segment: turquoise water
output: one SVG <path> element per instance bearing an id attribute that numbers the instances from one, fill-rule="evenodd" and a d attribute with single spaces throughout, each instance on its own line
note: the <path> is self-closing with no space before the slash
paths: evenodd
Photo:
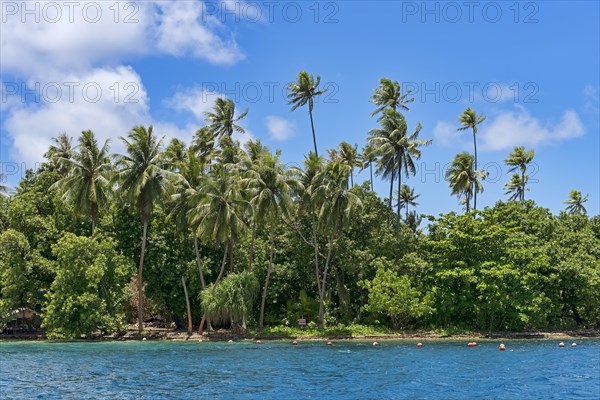
<path id="1" fill-rule="evenodd" d="M 379 347 L 373 347 L 371 342 L 336 342 L 330 348 L 323 342 L 301 343 L 294 347 L 287 342 L 266 343 L 259 345 L 249 342 L 227 343 L 143 342 L 65 343 L 35 342 L 0 342 L 0 399 L 183 399 L 211 398 L 222 399 L 393 399 L 413 398 L 463 399 L 472 398 L 505 399 L 600 399 L 600 340 L 579 340 L 577 348 L 558 348 L 558 340 L 547 341 L 505 341 L 507 351 L 499 352 L 497 342 L 480 343 L 477 348 L 468 348 L 465 342 L 424 342 L 424 348 L 417 348 L 413 342 L 382 342 Z"/>

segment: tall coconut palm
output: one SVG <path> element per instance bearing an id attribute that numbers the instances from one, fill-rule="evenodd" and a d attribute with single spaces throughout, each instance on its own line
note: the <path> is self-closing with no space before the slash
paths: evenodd
<path id="1" fill-rule="evenodd" d="M 568 199 L 562 203 L 569 205 L 566 207 L 566 211 L 571 214 L 580 213 L 587 214 L 587 211 L 583 204 L 588 201 L 589 195 L 583 196 L 581 192 L 576 190 L 571 190 Z"/>
<path id="2" fill-rule="evenodd" d="M 363 148 L 361 155 L 361 159 L 362 163 L 361 170 L 363 170 L 368 167 L 370 175 L 370 183 L 371 191 L 374 191 L 373 172 L 373 163 L 377 162 L 377 158 L 375 155 L 372 147 L 368 145 Z"/>
<path id="3" fill-rule="evenodd" d="M 408 210 L 409 206 L 416 206 L 419 204 L 415 200 L 421 195 L 415 195 L 414 188 L 410 188 L 407 184 L 403 184 L 399 193 L 398 194 L 398 201 L 400 204 L 400 208 L 405 208 L 406 212 L 406 219 L 408 220 L 409 211 Z"/>
<path id="4" fill-rule="evenodd" d="M 292 112 L 301 106 L 308 105 L 310 119 L 315 153 L 318 158 L 318 152 L 313 117 L 312 113 L 314 105 L 314 99 L 319 96 L 325 93 L 328 90 L 319 90 L 318 87 L 320 83 L 320 76 L 317 76 L 316 79 L 305 71 L 302 71 L 298 74 L 296 82 L 292 82 L 287 86 L 288 94 L 288 104 L 292 105 L 291 110 Z"/>
<path id="5" fill-rule="evenodd" d="M 464 204 L 467 212 L 471 211 L 470 204 L 474 194 L 478 192 L 483 192 L 483 186 L 479 178 L 483 177 L 482 172 L 474 170 L 474 156 L 468 153 L 464 152 L 456 155 L 451 165 L 447 171 L 445 177 L 449 182 L 449 186 L 452 191 L 452 195 L 457 195 L 460 200 L 464 200 Z"/>
<path id="6" fill-rule="evenodd" d="M 374 154 L 378 157 L 379 161 L 377 171 L 385 176 L 391 170 L 392 172 L 390 190 L 390 208 L 392 203 L 394 178 L 393 171 L 397 171 L 398 183 L 398 193 L 402 184 L 402 172 L 407 177 L 416 173 L 416 169 L 414 161 L 419 159 L 421 155 L 420 147 L 430 145 L 433 140 L 419 140 L 418 137 L 422 128 L 421 123 L 417 124 L 415 131 L 407 136 L 407 126 L 404 117 L 398 112 L 387 108 L 379 120 L 381 125 L 381 129 L 374 129 L 369 132 L 369 145 L 372 146 Z M 397 208 L 397 218 L 399 223 L 400 217 L 400 204 L 398 201 Z"/>
<path id="7" fill-rule="evenodd" d="M 508 158 L 504 160 L 505 164 L 511 166 L 508 172 L 516 172 L 518 168 L 521 174 L 520 178 L 521 186 L 522 186 L 519 191 L 519 198 L 522 202 L 524 200 L 525 186 L 528 180 L 526 175 L 527 165 L 533 160 L 534 156 L 534 151 L 533 149 L 526 151 L 524 147 L 520 146 L 521 147 L 515 147 L 513 151 L 509 154 Z M 511 183 L 515 183 L 514 176 L 511 179 Z"/>
<path id="8" fill-rule="evenodd" d="M 515 173 L 511 176 L 511 180 L 507 183 L 504 184 L 505 190 L 505 194 L 509 195 L 509 200 L 518 200 L 522 201 L 524 198 L 523 192 L 528 189 L 525 188 L 526 182 L 528 178 L 525 174 L 523 179 L 521 175 Z M 525 181 L 522 180 L 525 179 Z"/>
<path id="9" fill-rule="evenodd" d="M 185 164 L 187 157 L 187 147 L 186 143 L 179 139 L 173 138 L 169 143 L 164 153 L 164 159 L 168 166 L 170 166 L 175 172 L 179 171 L 181 167 Z"/>
<path id="10" fill-rule="evenodd" d="M 328 249 L 321 284 L 318 324 L 323 325 L 324 309 L 324 301 L 326 288 L 327 276 L 333 250 L 334 242 L 337 238 L 343 234 L 343 229 L 349 220 L 351 214 L 358 208 L 362 207 L 361 201 L 355 194 L 348 190 L 348 179 L 350 172 L 350 167 L 338 160 L 330 162 L 322 173 L 324 175 L 319 179 L 321 183 L 315 190 L 312 195 L 312 199 L 319 209 L 318 220 L 321 228 L 329 237 Z"/>
<path id="11" fill-rule="evenodd" d="M 274 154 L 268 153 L 262 153 L 255 168 L 249 170 L 245 182 L 250 189 L 251 195 L 251 202 L 254 212 L 254 218 L 258 221 L 264 221 L 266 225 L 270 227 L 270 239 L 269 264 L 264 284 L 260 310 L 259 327 L 263 329 L 264 319 L 264 309 L 269 281 L 273 266 L 273 259 L 275 231 L 280 222 L 280 218 L 288 218 L 293 212 L 293 202 L 291 196 L 293 191 L 298 192 L 301 185 L 300 181 L 294 177 L 291 170 L 286 169 L 280 158 L 280 150 Z"/>
<path id="12" fill-rule="evenodd" d="M 67 165 L 67 161 L 72 157 L 73 153 L 72 138 L 65 133 L 61 133 L 56 138 L 52 138 L 53 143 L 49 148 L 49 150 L 43 156 L 48 159 L 53 169 L 58 172 L 62 176 L 66 176 L 69 171 Z"/>
<path id="13" fill-rule="evenodd" d="M 132 129 L 126 138 L 120 137 L 126 147 L 127 155 L 116 155 L 117 165 L 119 169 L 115 177 L 122 192 L 130 205 L 139 213 L 143 226 L 141 250 L 138 273 L 138 331 L 143 331 L 143 318 L 142 314 L 143 292 L 142 278 L 148 226 L 156 202 L 162 199 L 168 194 L 176 175 L 164 168 L 163 156 L 161 152 L 162 138 L 158 140 L 153 132 L 153 128 L 151 124 L 148 128 L 137 126 Z"/>
<path id="14" fill-rule="evenodd" d="M 210 164 L 211 159 L 214 155 L 215 149 L 215 135 L 209 126 L 205 126 L 196 131 L 192 139 L 190 147 L 194 153 L 201 157 L 203 163 Z"/>
<path id="15" fill-rule="evenodd" d="M 380 81 L 379 87 L 375 89 L 370 101 L 379 107 L 371 113 L 371 117 L 383 111 L 384 109 L 389 108 L 395 110 L 399 107 L 407 111 L 410 111 L 406 104 L 414 101 L 414 98 L 410 98 L 413 92 L 409 91 L 403 94 L 401 93 L 400 84 L 396 81 L 392 81 L 387 78 L 381 78 Z"/>
<path id="16" fill-rule="evenodd" d="M 354 186 L 353 179 L 353 172 L 355 167 L 362 167 L 362 163 L 360 159 L 360 155 L 357 151 L 357 145 L 353 146 L 348 143 L 344 141 L 339 144 L 337 149 L 332 149 L 328 150 L 328 154 L 332 160 L 336 159 L 350 167 L 350 183 L 352 188 Z"/>
<path id="17" fill-rule="evenodd" d="M 217 138 L 225 136 L 231 137 L 235 131 L 242 133 L 246 132 L 240 125 L 236 124 L 247 115 L 249 109 L 247 109 L 236 117 L 235 104 L 232 99 L 219 97 L 214 100 L 215 101 L 212 112 L 204 112 L 205 117 L 210 129 Z"/>
<path id="18" fill-rule="evenodd" d="M 71 153 L 69 158 L 64 158 L 61 164 L 69 173 L 52 186 L 58 188 L 62 194 L 62 198 L 65 202 L 73 204 L 75 212 L 90 217 L 92 224 L 91 231 L 92 237 L 99 218 L 99 211 L 108 209 L 109 197 L 111 188 L 110 177 L 112 166 L 109 156 L 109 143 L 107 139 L 100 149 L 98 143 L 93 132 L 89 130 L 83 131 L 78 140 L 78 145 Z"/>
<path id="19" fill-rule="evenodd" d="M 458 121 L 460 122 L 462 126 L 456 129 L 459 131 L 471 129 L 473 134 L 474 156 L 474 169 L 476 172 L 478 168 L 477 155 L 476 134 L 478 130 L 477 126 L 483 122 L 487 118 L 481 114 L 479 116 L 473 109 L 467 108 L 459 117 Z M 477 199 L 477 192 L 475 192 L 473 198 L 473 209 L 476 209 Z"/>

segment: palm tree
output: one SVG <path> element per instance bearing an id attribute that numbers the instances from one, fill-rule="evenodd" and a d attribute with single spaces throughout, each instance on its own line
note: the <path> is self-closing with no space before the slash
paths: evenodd
<path id="1" fill-rule="evenodd" d="M 175 177 L 173 173 L 163 168 L 163 153 L 160 152 L 163 139 L 157 140 L 151 124 L 147 129 L 142 126 L 137 126 L 132 129 L 126 138 L 120 137 L 126 146 L 127 155 L 117 155 L 117 164 L 120 169 L 116 175 L 120 190 L 124 193 L 129 204 L 136 209 L 140 216 L 143 224 L 143 230 L 138 275 L 138 329 L 141 334 L 143 327 L 143 319 L 142 312 L 143 292 L 142 277 L 148 225 L 156 202 L 163 198 L 168 192 Z"/>
<path id="2" fill-rule="evenodd" d="M 375 155 L 379 157 L 378 171 L 385 176 L 386 172 L 397 170 L 398 182 L 398 194 L 402 184 L 402 171 L 408 179 L 409 174 L 415 175 L 416 171 L 414 160 L 420 158 L 421 154 L 420 147 L 430 145 L 433 140 L 421 140 L 417 139 L 422 128 L 422 124 L 418 123 L 415 131 L 407 136 L 407 126 L 404 117 L 398 112 L 394 110 L 386 109 L 380 119 L 381 129 L 374 129 L 369 132 L 369 143 L 373 148 Z M 392 180 L 390 190 L 390 208 L 392 203 L 393 185 L 394 176 L 392 175 Z M 400 202 L 397 203 L 397 220 L 400 221 Z"/>
<path id="3" fill-rule="evenodd" d="M 360 155 L 357 151 L 357 145 L 353 146 L 348 143 L 344 141 L 339 144 L 338 149 L 332 149 L 328 150 L 329 155 L 332 160 L 337 159 L 350 167 L 350 179 L 351 187 L 355 186 L 354 185 L 353 180 L 353 171 L 355 167 L 362 167 L 362 163 L 360 160 Z"/>
<path id="4" fill-rule="evenodd" d="M 479 179 L 483 174 L 479 171 L 475 171 L 474 166 L 474 156 L 468 153 L 464 152 L 456 155 L 451 165 L 447 171 L 445 176 L 449 183 L 453 195 L 457 195 L 459 199 L 464 200 L 465 207 L 467 214 L 470 210 L 470 202 L 473 197 L 474 193 L 483 192 L 483 186 Z"/>
<path id="5" fill-rule="evenodd" d="M 173 138 L 169 143 L 165 151 L 164 157 L 165 161 L 169 166 L 173 168 L 175 172 L 179 171 L 182 166 L 186 161 L 187 157 L 187 145 L 181 139 Z"/>
<path id="6" fill-rule="evenodd" d="M 533 159 L 534 155 L 534 151 L 533 149 L 525 151 L 525 147 L 521 146 L 519 147 L 515 147 L 513 151 L 509 154 L 508 158 L 504 160 L 505 164 L 513 167 L 507 172 L 516 172 L 519 168 L 521 173 L 520 180 L 522 186 L 519 191 L 519 198 L 522 202 L 524 200 L 525 186 L 528 180 L 526 173 L 527 166 Z M 511 179 L 511 183 L 515 183 L 514 176 Z"/>
<path id="7" fill-rule="evenodd" d="M 244 182 L 251 191 L 251 202 L 254 212 L 254 219 L 260 222 L 264 221 L 270 228 L 270 240 L 269 263 L 261 301 L 259 327 L 263 329 L 264 319 L 264 310 L 267 293 L 268 285 L 273 265 L 274 241 L 276 228 L 281 218 L 287 218 L 292 215 L 293 205 L 291 194 L 293 190 L 298 191 L 301 185 L 300 181 L 293 177 L 293 172 L 285 168 L 280 159 L 280 150 L 274 154 L 262 153 L 255 168 L 249 170 Z"/>
<path id="8" fill-rule="evenodd" d="M 352 212 L 358 208 L 362 207 L 361 201 L 355 194 L 348 190 L 348 179 L 350 172 L 350 167 L 338 160 L 329 163 L 322 173 L 322 177 L 317 178 L 321 183 L 314 191 L 311 196 L 313 201 L 317 206 L 319 210 L 318 220 L 322 230 L 329 236 L 329 242 L 321 286 L 318 323 L 319 325 L 323 325 L 324 309 L 324 301 L 326 288 L 327 276 L 335 239 L 342 235 L 344 226 L 348 221 Z"/>
<path id="9" fill-rule="evenodd" d="M 244 118 L 248 112 L 248 108 L 246 110 L 236 117 L 235 114 L 235 104 L 231 99 L 219 97 L 215 101 L 212 112 L 204 112 L 205 117 L 214 136 L 218 138 L 225 136 L 231 137 L 235 131 L 242 133 L 246 132 L 241 126 L 237 125 L 237 122 Z"/>
<path id="10" fill-rule="evenodd" d="M 410 188 L 407 184 L 403 184 L 400 191 L 398 194 L 398 201 L 400 204 L 400 208 L 406 207 L 406 217 L 407 221 L 409 213 L 408 210 L 408 206 L 416 206 L 419 204 L 415 200 L 421 195 L 415 195 L 414 188 Z"/>
<path id="11" fill-rule="evenodd" d="M 361 170 L 363 170 L 367 167 L 369 167 L 370 173 L 370 181 L 371 191 L 374 191 L 373 172 L 373 167 L 372 169 L 373 163 L 377 162 L 377 158 L 375 155 L 372 147 L 368 145 L 363 148 L 361 156 L 362 163 Z"/>
<path id="12" fill-rule="evenodd" d="M 471 129 L 473 133 L 474 155 L 474 169 L 476 172 L 478 167 L 477 158 L 477 151 L 476 140 L 477 126 L 484 121 L 486 117 L 482 115 L 477 115 L 475 111 L 469 108 L 467 108 L 459 117 L 459 121 L 463 126 L 457 129 L 459 131 Z M 476 209 L 477 199 L 477 191 L 475 191 L 473 199 L 473 209 Z"/>
<path id="13" fill-rule="evenodd" d="M 392 81 L 387 78 L 381 78 L 379 87 L 375 89 L 370 101 L 379 107 L 371 113 L 371 117 L 383 111 L 384 109 L 389 108 L 395 110 L 399 107 L 409 112 L 409 109 L 406 104 L 414 101 L 414 98 L 409 98 L 413 92 L 409 91 L 405 94 L 401 94 L 400 85 L 397 81 Z"/>
<path id="14" fill-rule="evenodd" d="M 99 211 L 108 209 L 109 197 L 111 188 L 110 177 L 112 166 L 109 156 L 109 143 L 107 139 L 100 149 L 98 143 L 93 132 L 88 130 L 83 132 L 78 140 L 79 144 L 71 153 L 69 158 L 62 159 L 62 167 L 69 171 L 68 175 L 56 182 L 53 186 L 59 189 L 62 193 L 62 197 L 65 202 L 73 204 L 76 212 L 82 215 L 90 216 L 92 222 L 91 233 L 92 237 L 99 218 Z"/>
<path id="15" fill-rule="evenodd" d="M 527 175 L 524 175 L 525 182 L 521 179 L 524 179 L 520 175 L 515 173 L 511 176 L 511 180 L 507 183 L 504 184 L 505 190 L 505 195 L 510 195 L 509 200 L 518 200 L 523 201 L 524 197 L 524 191 L 530 189 L 525 189 L 525 186 L 528 179 Z"/>
<path id="16" fill-rule="evenodd" d="M 205 126 L 196 131 L 193 137 L 191 142 L 190 149 L 202 159 L 203 163 L 210 164 L 211 159 L 214 155 L 215 149 L 215 135 L 209 127 Z"/>
<path id="17" fill-rule="evenodd" d="M 68 160 L 73 156 L 72 137 L 70 137 L 65 133 L 61 133 L 56 138 L 52 138 L 53 144 L 49 148 L 49 150 L 43 156 L 50 161 L 52 168 L 64 177 L 69 172 L 65 161 Z"/>
<path id="18" fill-rule="evenodd" d="M 291 83 L 287 86 L 288 92 L 288 104 L 292 105 L 291 111 L 295 110 L 299 107 L 308 104 L 308 107 L 311 124 L 314 148 L 316 156 L 318 157 L 318 153 L 312 112 L 314 104 L 314 98 L 325 93 L 328 90 L 319 90 L 318 87 L 320 83 L 320 76 L 316 76 L 316 81 L 313 76 L 304 71 L 302 71 L 298 74 L 296 82 Z"/>
<path id="19" fill-rule="evenodd" d="M 581 192 L 576 190 L 571 190 L 568 199 L 562 203 L 569 205 L 566 207 L 566 211 L 571 214 L 580 213 L 587 214 L 587 211 L 583 204 L 588 201 L 589 194 L 583 197 Z"/>

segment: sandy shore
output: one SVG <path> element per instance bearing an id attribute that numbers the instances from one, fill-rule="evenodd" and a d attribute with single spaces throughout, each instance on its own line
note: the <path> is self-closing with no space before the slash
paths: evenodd
<path id="1" fill-rule="evenodd" d="M 154 340 L 187 341 L 252 341 L 256 340 L 267 341 L 295 340 L 302 341 L 349 340 L 404 340 L 408 341 L 445 340 L 473 340 L 524 339 L 551 339 L 600 338 L 600 330 L 590 330 L 547 332 L 503 332 L 487 333 L 444 335 L 432 332 L 418 332 L 391 334 L 351 336 L 301 336 L 279 336 L 257 335 L 247 335 L 221 330 L 213 332 L 205 332 L 201 335 L 195 332 L 190 335 L 186 332 L 174 331 L 169 329 L 151 328 L 144 331 L 141 335 L 135 330 L 129 330 L 123 334 L 101 335 L 79 339 L 85 341 L 119 341 Z M 16 335 L 0 334 L 0 340 L 48 340 L 44 334 L 34 333 L 21 333 Z"/>

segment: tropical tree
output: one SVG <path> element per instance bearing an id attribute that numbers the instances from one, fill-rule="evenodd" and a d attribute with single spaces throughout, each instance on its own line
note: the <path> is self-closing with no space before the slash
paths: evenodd
<path id="1" fill-rule="evenodd" d="M 99 211 L 108 209 L 111 188 L 110 177 L 112 166 L 109 156 L 109 143 L 107 139 L 100 149 L 98 143 L 93 132 L 88 130 L 83 132 L 78 140 L 79 144 L 71 153 L 70 158 L 64 158 L 62 165 L 68 171 L 68 175 L 56 182 L 53 186 L 58 188 L 62 193 L 62 197 L 64 201 L 73 205 L 76 212 L 90 217 L 92 222 L 91 234 L 94 235 L 94 231 L 99 219 Z"/>
<path id="2" fill-rule="evenodd" d="M 471 211 L 470 204 L 475 192 L 483 192 L 483 186 L 479 178 L 483 178 L 484 177 L 483 173 L 474 169 L 474 156 L 468 153 L 464 152 L 456 155 L 451 165 L 447 171 L 445 177 L 449 181 L 449 185 L 452 191 L 452 195 L 457 195 L 460 200 L 463 200 L 467 212 Z"/>
<path id="3" fill-rule="evenodd" d="M 525 192 L 525 186 L 528 180 L 528 178 L 526 174 L 527 166 L 534 158 L 534 151 L 533 149 L 526 151 L 524 147 L 520 146 L 521 147 L 515 147 L 513 151 L 509 154 L 508 158 L 504 160 L 505 164 L 512 167 L 508 171 L 508 173 L 515 172 L 519 169 L 521 173 L 520 178 L 521 187 L 519 191 L 519 200 L 523 201 Z M 516 182 L 514 176 L 512 176 L 510 184 L 511 184 Z"/>
<path id="4" fill-rule="evenodd" d="M 477 157 L 476 134 L 478 130 L 477 126 L 484 121 L 486 117 L 482 115 L 478 115 L 473 109 L 467 108 L 459 117 L 458 121 L 463 125 L 456 130 L 460 131 L 470 129 L 471 129 L 473 134 L 474 154 L 474 170 L 477 171 L 478 166 Z M 477 191 L 474 192 L 473 199 L 473 209 L 476 209 L 477 199 Z"/>
<path id="5" fill-rule="evenodd" d="M 505 190 L 505 194 L 509 195 L 509 200 L 518 200 L 523 201 L 524 197 L 524 191 L 530 189 L 526 189 L 525 186 L 528 179 L 527 175 L 524 176 L 525 181 L 523 181 L 522 175 L 516 174 L 516 173 L 511 176 L 511 180 L 507 183 L 504 184 Z"/>
<path id="6" fill-rule="evenodd" d="M 408 206 L 416 206 L 419 204 L 415 200 L 421 195 L 415 195 L 414 188 L 410 188 L 407 184 L 403 184 L 400 191 L 398 194 L 398 201 L 400 204 L 400 208 L 406 208 L 406 219 L 408 220 L 409 211 L 408 210 Z"/>
<path id="7" fill-rule="evenodd" d="M 280 150 L 274 154 L 262 152 L 257 167 L 248 171 L 248 177 L 244 180 L 246 185 L 250 188 L 251 196 L 250 202 L 254 211 L 254 218 L 258 221 L 264 221 L 270 228 L 270 239 L 269 262 L 261 301 L 259 327 L 263 329 L 264 317 L 264 310 L 267 293 L 268 285 L 273 266 L 273 260 L 275 231 L 281 218 L 289 218 L 293 212 L 293 202 L 291 196 L 293 191 L 298 192 L 301 186 L 300 181 L 293 176 L 293 171 L 286 169 L 280 158 Z"/>
<path id="8" fill-rule="evenodd" d="M 126 147 L 127 155 L 117 155 L 116 158 L 119 169 L 115 177 L 119 185 L 119 189 L 124 195 L 128 203 L 139 213 L 143 226 L 141 249 L 138 272 L 138 331 L 143 331 L 143 317 L 142 313 L 143 297 L 143 291 L 142 278 L 148 226 L 155 204 L 167 195 L 175 180 L 176 175 L 164 168 L 164 154 L 160 152 L 163 139 L 158 139 L 153 132 L 153 128 L 151 124 L 148 128 L 137 126 L 132 129 L 126 138 L 120 137 Z"/>
<path id="9" fill-rule="evenodd" d="M 204 112 L 205 118 L 213 135 L 219 138 L 225 136 L 231 137 L 235 131 L 242 133 L 246 132 L 240 125 L 236 124 L 247 115 L 249 109 L 247 109 L 236 117 L 235 112 L 235 103 L 230 98 L 217 97 L 215 101 L 212 112 Z M 206 133 L 202 132 L 202 136 Z"/>
<path id="10" fill-rule="evenodd" d="M 581 192 L 576 190 L 571 190 L 569 194 L 568 199 L 562 203 L 567 204 L 566 211 L 571 214 L 579 213 L 582 214 L 587 214 L 587 211 L 583 204 L 588 201 L 589 195 L 583 196 Z"/>
<path id="11" fill-rule="evenodd" d="M 327 277 L 335 240 L 343 234 L 343 229 L 349 220 L 352 213 L 358 208 L 362 207 L 362 203 L 358 196 L 348 189 L 348 178 L 350 174 L 350 167 L 346 164 L 336 160 L 330 162 L 321 173 L 321 177 L 316 179 L 320 181 L 320 185 L 316 188 L 312 194 L 312 200 L 319 208 L 318 221 L 322 230 L 329 236 L 329 241 L 321 285 L 318 324 L 322 326 L 324 315 L 324 305 Z"/>
<path id="12" fill-rule="evenodd" d="M 371 146 L 368 145 L 363 148 L 361 155 L 362 166 L 361 167 L 361 171 L 368 167 L 370 174 L 370 185 L 371 191 L 374 191 L 373 172 L 373 167 L 372 169 L 373 163 L 377 162 L 377 158 L 375 155 Z"/>
<path id="13" fill-rule="evenodd" d="M 339 144 L 338 149 L 332 149 L 328 150 L 328 154 L 332 160 L 337 159 L 350 167 L 350 179 L 351 187 L 355 186 L 354 185 L 353 178 L 353 172 L 355 167 L 362 167 L 362 163 L 360 159 L 360 155 L 357 151 L 357 145 L 353 146 L 348 143 L 344 141 Z"/>
<path id="14" fill-rule="evenodd" d="M 383 111 L 384 109 L 389 108 L 395 110 L 399 107 L 409 112 L 409 108 L 405 105 L 415 100 L 411 97 L 412 91 L 402 94 L 400 88 L 400 84 L 396 81 L 392 81 L 387 78 L 381 78 L 379 87 L 375 89 L 370 101 L 379 107 L 371 113 L 371 117 Z"/>
<path id="15" fill-rule="evenodd" d="M 310 119 L 315 153 L 318 158 L 318 152 L 313 117 L 312 113 L 314 105 L 314 99 L 319 96 L 325 93 L 328 89 L 321 90 L 317 89 L 320 83 L 320 76 L 317 76 L 316 79 L 305 71 L 302 71 L 298 74 L 296 82 L 292 82 L 287 86 L 288 92 L 288 104 L 292 105 L 291 112 L 301 106 L 308 105 Z"/>
<path id="16" fill-rule="evenodd" d="M 394 171 L 397 171 L 398 183 L 398 193 L 402 184 L 402 171 L 407 178 L 410 174 L 414 175 L 416 171 L 414 160 L 420 158 L 421 152 L 420 147 L 430 145 L 433 140 L 419 140 L 418 137 L 422 127 L 419 122 L 414 132 L 407 136 L 407 124 L 402 114 L 394 110 L 386 109 L 383 113 L 379 120 L 381 127 L 380 129 L 374 129 L 370 131 L 368 141 L 378 159 L 378 165 L 377 172 L 385 176 L 391 175 L 390 196 L 390 208 L 392 204 L 394 176 Z M 397 203 L 397 218 L 399 223 L 400 217 L 400 202 Z"/>
<path id="17" fill-rule="evenodd" d="M 52 138 L 53 143 L 49 148 L 49 150 L 43 156 L 48 159 L 53 170 L 57 171 L 62 176 L 66 176 L 68 172 L 68 168 L 65 161 L 70 159 L 73 153 L 72 138 L 65 133 L 61 133 L 56 138 Z"/>
<path id="18" fill-rule="evenodd" d="M 215 135 L 212 131 L 209 126 L 205 126 L 196 131 L 193 137 L 191 142 L 190 149 L 201 158 L 202 162 L 206 164 L 210 164 L 211 159 L 215 156 Z"/>

